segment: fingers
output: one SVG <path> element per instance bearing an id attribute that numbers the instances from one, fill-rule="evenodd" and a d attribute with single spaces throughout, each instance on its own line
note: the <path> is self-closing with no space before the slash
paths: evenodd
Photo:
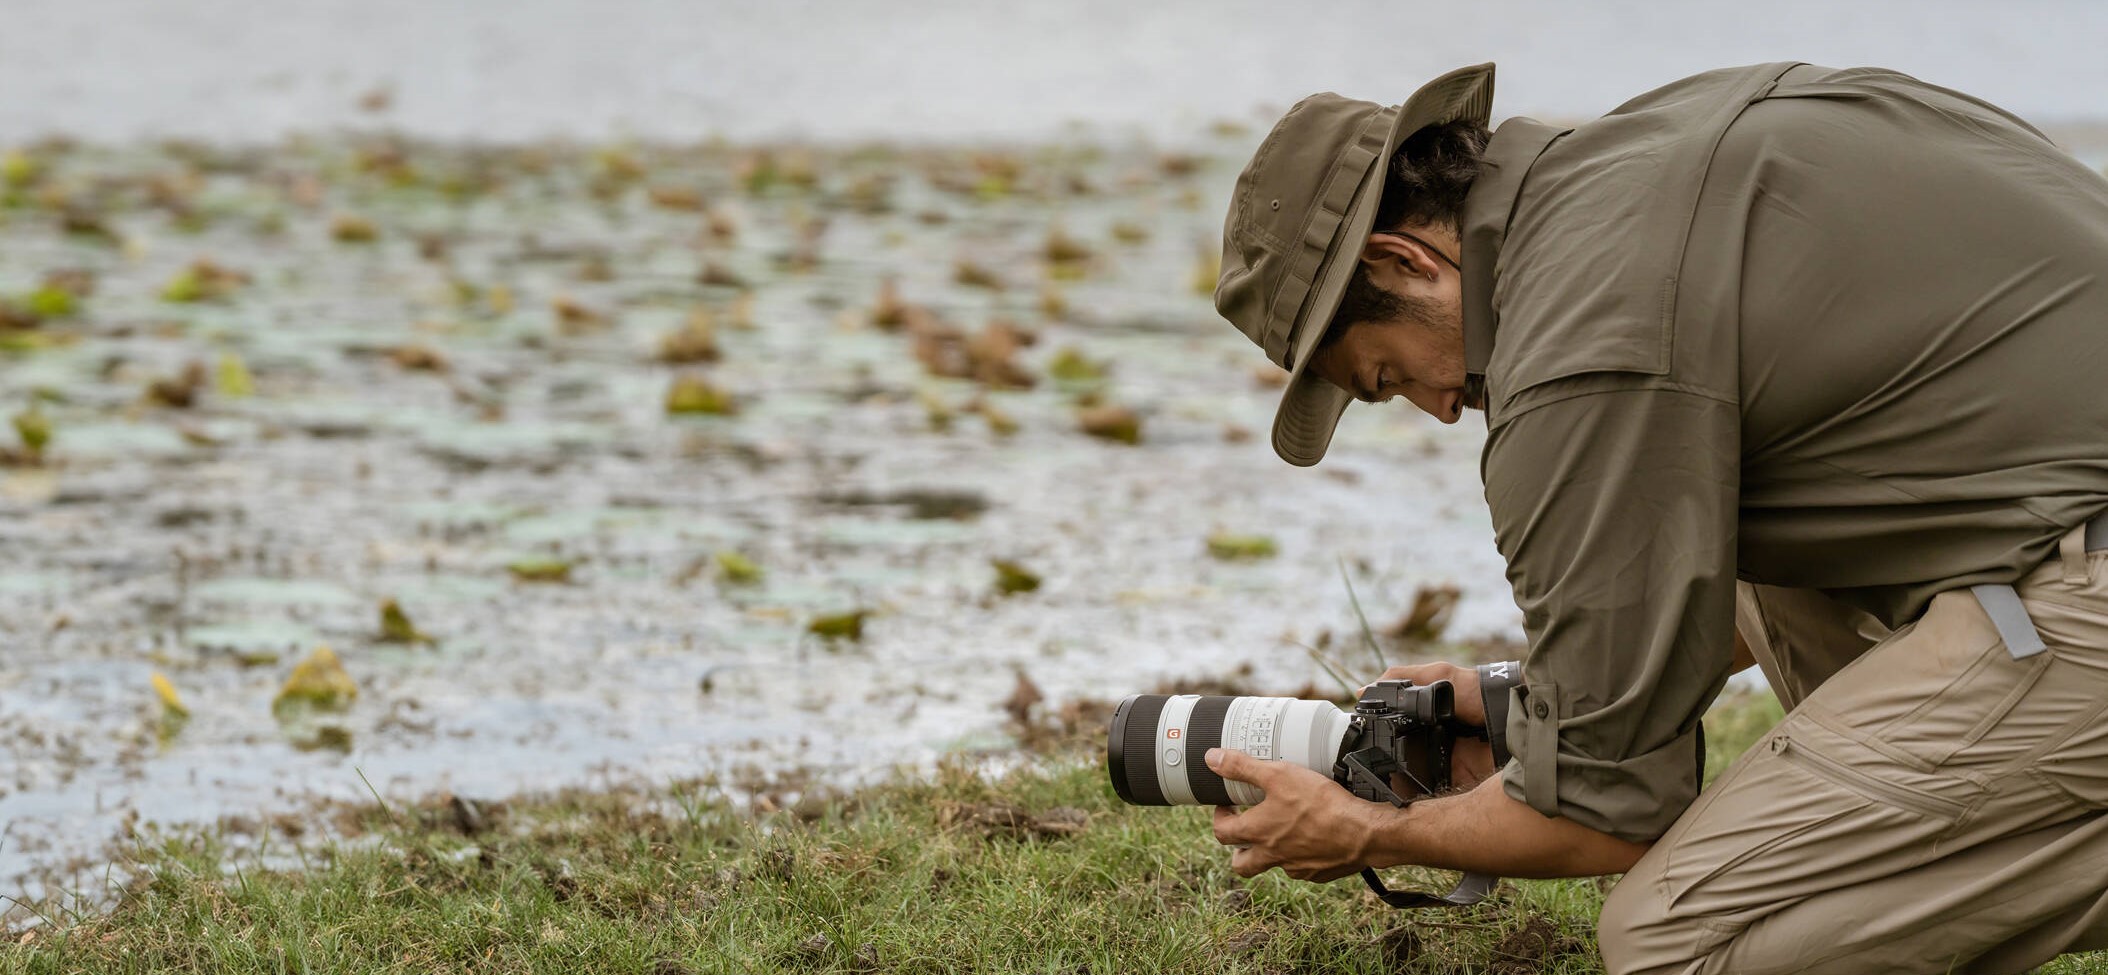
<path id="1" fill-rule="evenodd" d="M 1377 679 L 1382 680 L 1410 680 L 1416 684 L 1427 684 L 1439 680 L 1454 680 L 1454 675 L 1458 668 L 1453 664 L 1445 662 L 1422 664 L 1391 666 Z M 1368 685 L 1364 685 L 1360 690 L 1365 693 Z"/>
<path id="2" fill-rule="evenodd" d="M 1219 806 L 1214 807 L 1213 820 L 1213 833 L 1218 842 L 1227 845 L 1235 845 L 1246 842 L 1238 815 L 1231 806 Z"/>
<path id="3" fill-rule="evenodd" d="M 1259 875 L 1277 864 L 1279 861 L 1258 847 L 1239 849 L 1230 860 L 1232 869 L 1239 877 L 1250 878 Z"/>

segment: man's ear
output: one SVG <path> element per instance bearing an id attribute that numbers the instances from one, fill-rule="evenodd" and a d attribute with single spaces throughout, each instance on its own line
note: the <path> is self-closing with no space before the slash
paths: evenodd
<path id="1" fill-rule="evenodd" d="M 1371 281 L 1387 290 L 1397 290 L 1412 278 L 1431 279 L 1438 274 L 1431 255 L 1410 241 L 1394 236 L 1372 233 L 1366 238 L 1360 257 Z"/>

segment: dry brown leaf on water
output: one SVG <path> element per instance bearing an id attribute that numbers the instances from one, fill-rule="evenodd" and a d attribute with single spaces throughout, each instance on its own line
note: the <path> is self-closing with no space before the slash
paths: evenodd
<path id="1" fill-rule="evenodd" d="M 1033 708 L 1046 699 L 1045 695 L 1023 670 L 1016 672 L 1016 682 L 1012 692 L 1005 701 L 1003 707 L 1013 722 L 1021 726 L 1030 726 Z"/>
<path id="2" fill-rule="evenodd" d="M 1090 247 L 1068 234 L 1063 226 L 1057 223 L 1050 230 L 1043 246 L 1043 255 L 1050 264 L 1060 265 L 1085 263 L 1091 259 L 1093 252 Z"/>
<path id="3" fill-rule="evenodd" d="M 569 295 L 560 294 L 551 300 L 551 308 L 556 317 L 559 331 L 566 335 L 576 335 L 607 328 L 611 323 L 610 315 L 588 307 Z"/>
<path id="4" fill-rule="evenodd" d="M 1141 437 L 1141 418 L 1133 409 L 1115 405 L 1085 407 L 1076 412 L 1080 431 L 1092 436 L 1131 445 L 1139 444 Z"/>
<path id="5" fill-rule="evenodd" d="M 738 224 L 731 214 L 722 210 L 713 209 L 709 212 L 704 229 L 711 240 L 719 244 L 731 243 L 738 236 Z"/>
<path id="6" fill-rule="evenodd" d="M 698 273 L 697 278 L 699 283 L 707 286 L 737 288 L 748 288 L 748 281 L 721 263 L 713 261 L 705 263 Z"/>
<path id="7" fill-rule="evenodd" d="M 397 366 L 407 370 L 435 372 L 446 372 L 449 368 L 449 362 L 443 354 L 432 346 L 421 343 L 412 343 L 396 347 L 389 352 L 390 358 Z"/>
<path id="8" fill-rule="evenodd" d="M 871 325 L 883 331 L 897 331 L 909 324 L 910 308 L 902 299 L 895 279 L 888 277 L 881 281 L 879 291 L 869 316 Z"/>
<path id="9" fill-rule="evenodd" d="M 653 204 L 664 209 L 679 211 L 702 212 L 706 207 L 706 202 L 700 190 L 687 185 L 659 184 L 651 187 L 648 191 L 648 197 Z"/>
<path id="10" fill-rule="evenodd" d="M 979 332 L 965 340 L 963 351 L 967 359 L 970 377 L 986 386 L 997 389 L 1029 389 L 1037 383 L 1037 377 L 1015 360 L 1018 350 L 1036 341 L 1036 336 L 1005 320 L 998 319 L 989 323 Z"/>
<path id="11" fill-rule="evenodd" d="M 369 219 L 359 215 L 350 213 L 341 213 L 332 218 L 331 235 L 334 240 L 344 243 L 370 243 L 378 238 L 378 227 Z"/>
<path id="12" fill-rule="evenodd" d="M 658 360 L 672 364 L 690 364 L 717 361 L 721 356 L 713 317 L 707 307 L 696 307 L 687 317 L 681 327 L 662 336 L 659 345 Z"/>
<path id="13" fill-rule="evenodd" d="M 955 263 L 953 280 L 962 286 L 981 288 L 991 290 L 1001 290 L 1004 286 L 1002 279 L 992 270 L 972 260 L 962 259 Z"/>
<path id="14" fill-rule="evenodd" d="M 1412 606 L 1406 614 L 1385 631 L 1385 635 L 1401 640 L 1413 642 L 1432 642 L 1439 639 L 1461 597 L 1459 589 L 1453 585 L 1423 586 L 1416 590 Z"/>
<path id="15" fill-rule="evenodd" d="M 150 381 L 145 392 L 146 399 L 153 404 L 171 408 L 184 409 L 195 405 L 199 393 L 206 383 L 206 370 L 203 363 L 194 361 L 187 364 L 182 372 L 173 377 L 158 377 Z"/>

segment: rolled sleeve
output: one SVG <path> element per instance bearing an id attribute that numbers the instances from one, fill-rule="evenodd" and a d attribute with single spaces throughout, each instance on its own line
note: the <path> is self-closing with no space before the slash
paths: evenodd
<path id="1" fill-rule="evenodd" d="M 1696 796 L 1704 767 L 1700 717 L 1725 682 L 1732 660 L 1735 565 L 1734 543 L 1739 479 L 1738 412 L 1730 402 L 1672 387 L 1618 388 L 1593 377 L 1532 388 L 1489 435 L 1483 465 L 1489 507 L 1530 643 L 1522 685 L 1513 688 L 1507 736 L 1514 758 L 1503 772 L 1506 792 L 1546 815 L 1564 817 L 1624 839 L 1643 843 L 1659 837 Z"/>

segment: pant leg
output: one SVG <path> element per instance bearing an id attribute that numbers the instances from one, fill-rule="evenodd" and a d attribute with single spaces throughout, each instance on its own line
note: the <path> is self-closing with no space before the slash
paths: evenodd
<path id="1" fill-rule="evenodd" d="M 1765 677 L 1786 710 L 1792 710 L 1821 684 L 1867 651 L 1886 631 L 1872 616 L 1835 601 L 1818 591 L 1737 582 L 1736 629 L 1751 648 Z"/>
<path id="2" fill-rule="evenodd" d="M 2018 589 L 2050 651 L 2014 661 L 1972 596 L 1963 591 L 1940 595 L 1922 619 L 1891 635 L 1813 690 L 1776 729 L 1716 781 L 1611 893 L 1604 909 L 1599 940 L 1612 973 L 2019 972 L 2064 952 L 2108 943 L 2108 570 L 2096 554 L 2092 578 L 2066 582 L 2055 563 L 2031 574 Z"/>

